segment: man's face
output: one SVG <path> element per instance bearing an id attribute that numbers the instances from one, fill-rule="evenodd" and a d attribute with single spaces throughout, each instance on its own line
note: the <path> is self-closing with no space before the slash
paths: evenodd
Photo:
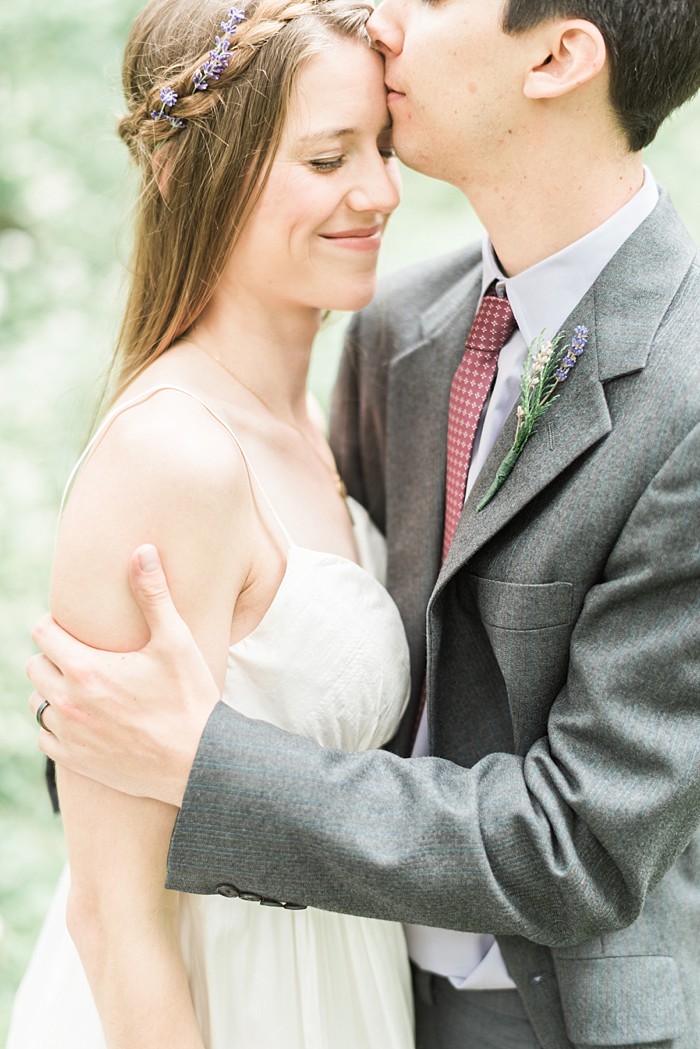
<path id="1" fill-rule="evenodd" d="M 388 104 L 393 122 L 394 145 L 400 158 L 411 167 L 465 188 L 476 179 L 482 182 L 494 160 L 502 163 L 522 125 L 523 83 L 527 53 L 523 36 L 513 37 L 503 33 L 500 23 L 503 0 L 383 0 L 367 24 L 375 45 L 385 57 Z"/>

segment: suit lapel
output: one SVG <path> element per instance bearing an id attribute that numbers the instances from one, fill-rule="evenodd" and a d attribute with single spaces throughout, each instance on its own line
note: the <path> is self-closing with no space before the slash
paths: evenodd
<path id="1" fill-rule="evenodd" d="M 391 360 L 387 408 L 387 514 L 389 550 L 388 583 L 406 625 L 412 655 L 412 702 L 396 738 L 396 749 L 405 754 L 410 743 L 414 715 L 425 674 L 425 608 L 432 607 L 451 578 L 522 509 L 613 428 L 603 383 L 645 367 L 655 333 L 697 252 L 666 196 L 662 194 L 659 205 L 614 257 L 564 326 L 567 330 L 583 322 L 589 329 L 589 344 L 561 391 L 560 398 L 543 417 L 502 489 L 480 514 L 475 510 L 514 439 L 515 411 L 507 420 L 466 503 L 451 549 L 438 578 L 443 523 L 447 417 L 450 387 L 481 292 L 481 265 L 473 265 L 423 316 L 422 335 Z M 433 643 L 439 647 L 440 616 L 432 619 Z"/>
<path id="2" fill-rule="evenodd" d="M 524 449 L 511 474 L 491 502 L 480 512 L 475 511 L 477 504 L 485 494 L 500 464 L 512 445 L 516 424 L 515 411 L 511 412 L 466 502 L 454 540 L 440 575 L 438 586 L 442 586 L 466 561 L 528 503 L 571 465 L 583 453 L 611 430 L 612 426 L 603 388 L 598 375 L 597 348 L 592 314 L 588 303 L 582 303 L 574 323 L 586 323 L 591 333 L 586 349 L 566 383 L 561 386 L 558 399 L 543 417 Z"/>
<path id="3" fill-rule="evenodd" d="M 425 674 L 425 609 L 439 571 L 443 527 L 447 416 L 451 380 L 464 351 L 465 340 L 475 312 L 481 290 L 481 266 L 473 266 L 436 302 L 423 314 L 420 336 L 391 362 L 387 409 L 387 462 L 388 587 L 401 612 L 409 640 L 412 659 L 412 707 L 417 704 Z M 402 726 L 399 750 L 410 746 L 412 720 L 409 713 Z"/>
<path id="4" fill-rule="evenodd" d="M 475 508 L 491 483 L 497 469 L 512 444 L 515 431 L 515 409 L 508 418 L 466 502 L 450 552 L 440 573 L 433 597 L 435 599 L 455 573 L 533 499 L 612 429 L 603 382 L 644 368 L 657 330 L 697 251 L 664 194 L 654 212 L 625 243 L 563 326 L 568 335 L 578 323 L 589 328 L 589 343 L 566 383 L 561 386 L 559 399 L 552 405 L 527 443 L 512 472 L 494 498 L 480 513 Z"/>
<path id="5" fill-rule="evenodd" d="M 423 316 L 421 338 L 392 361 L 387 410 L 387 455 L 390 466 L 387 478 L 388 521 L 396 522 L 396 531 L 390 538 L 390 569 L 402 577 L 415 552 L 416 536 L 424 562 L 430 560 L 431 588 L 436 577 L 441 539 L 444 501 L 447 413 L 451 381 L 464 350 L 464 344 L 480 293 L 480 266 L 469 271 L 437 302 Z"/>

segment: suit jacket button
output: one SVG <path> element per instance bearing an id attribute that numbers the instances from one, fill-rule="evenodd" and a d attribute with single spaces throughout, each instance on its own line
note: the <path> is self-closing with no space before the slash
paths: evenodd
<path id="1" fill-rule="evenodd" d="M 298 911 L 302 910 L 307 909 L 306 905 L 290 902 L 284 902 L 282 905 L 284 909 Z"/>
<path id="2" fill-rule="evenodd" d="M 238 889 L 232 884 L 223 883 L 216 887 L 216 891 L 218 894 L 228 898 L 236 898 L 240 896 Z"/>
<path id="3" fill-rule="evenodd" d="M 262 899 L 260 895 L 252 892 L 245 892 L 241 891 L 239 894 L 240 899 L 249 902 L 260 903 Z"/>
<path id="4" fill-rule="evenodd" d="M 262 898 L 260 901 L 261 906 L 276 907 L 281 908 L 283 904 L 279 901 L 271 898 Z"/>

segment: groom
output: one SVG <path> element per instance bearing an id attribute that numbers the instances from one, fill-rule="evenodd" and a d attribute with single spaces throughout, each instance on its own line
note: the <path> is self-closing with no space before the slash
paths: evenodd
<path id="1" fill-rule="evenodd" d="M 509 0 L 384 0 L 369 26 L 383 56 L 397 151 L 407 164 L 464 190 L 489 233 L 484 243 L 394 278 L 351 328 L 334 403 L 333 438 L 341 473 L 389 537 L 389 587 L 402 612 L 412 650 L 413 696 L 392 752 L 349 754 L 321 748 L 219 705 L 208 673 L 172 606 L 153 549 L 143 548 L 132 566 L 133 582 L 154 636 L 142 653 L 115 656 L 86 650 L 46 618 L 34 633 L 45 654 L 30 661 L 34 708 L 48 698 L 39 745 L 55 759 L 118 788 L 181 805 L 169 856 L 168 885 L 184 891 L 277 900 L 404 921 L 415 966 L 418 1045 L 457 1048 L 621 1046 L 697 1049 L 700 1026 L 700 409 L 700 262 L 670 202 L 642 166 L 640 151 L 666 116 L 700 87 L 700 4 L 695 0 Z M 557 392 L 498 491 L 479 508 L 514 440 L 521 369 L 533 339 L 562 330 L 570 348 Z"/>

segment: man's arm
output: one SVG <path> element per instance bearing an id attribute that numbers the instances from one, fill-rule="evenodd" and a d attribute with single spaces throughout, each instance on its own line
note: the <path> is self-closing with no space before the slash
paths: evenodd
<path id="1" fill-rule="evenodd" d="M 590 596 L 575 631 L 569 682 L 552 708 L 547 736 L 537 741 L 525 757 L 492 753 L 469 770 L 438 758 L 401 759 L 384 752 L 348 753 L 326 749 L 218 705 L 204 730 L 172 839 L 169 860 L 169 886 L 186 891 L 213 893 L 222 885 L 276 899 L 293 900 L 322 908 L 452 928 L 522 935 L 547 945 L 572 943 L 632 923 L 647 894 L 688 843 L 700 820 L 700 587 L 700 541 L 686 526 L 696 515 L 700 426 L 681 443 L 643 495 L 609 559 L 616 580 Z M 173 688 L 166 734 L 157 715 L 163 695 L 125 659 L 111 681 L 94 654 L 89 687 L 78 688 L 68 668 L 63 688 L 46 695 L 56 706 L 45 717 L 58 738 L 42 734 L 43 749 L 81 771 L 98 773 L 120 788 L 176 801 L 182 797 L 187 760 L 161 782 L 157 769 L 171 755 L 189 753 L 198 730 L 197 719 L 185 716 L 200 688 L 210 705 L 212 688 L 202 681 L 201 667 L 155 572 L 160 599 L 146 614 Z M 103 753 L 107 769 L 84 768 L 80 734 L 93 753 L 100 730 L 132 749 L 128 755 Z M 644 657 L 635 676 L 635 702 L 629 702 L 630 648 L 620 643 L 621 622 Z M 139 694 L 138 735 L 127 737 L 115 724 L 133 695 Z M 168 633 L 179 639 L 171 652 Z"/>
<path id="2" fill-rule="evenodd" d="M 219 706 L 205 730 L 171 842 L 168 884 L 184 891 L 215 892 L 220 884 L 278 899 L 290 899 L 323 908 L 450 928 L 520 935 L 549 946 L 575 943 L 630 924 L 640 912 L 647 894 L 686 847 L 700 823 L 700 539 L 687 530 L 696 513 L 700 425 L 683 440 L 639 500 L 610 557 L 606 582 L 591 591 L 573 635 L 569 680 L 552 707 L 547 733 L 523 756 L 495 752 L 468 770 L 439 758 L 401 759 L 384 752 L 350 754 L 324 749 Z"/>

